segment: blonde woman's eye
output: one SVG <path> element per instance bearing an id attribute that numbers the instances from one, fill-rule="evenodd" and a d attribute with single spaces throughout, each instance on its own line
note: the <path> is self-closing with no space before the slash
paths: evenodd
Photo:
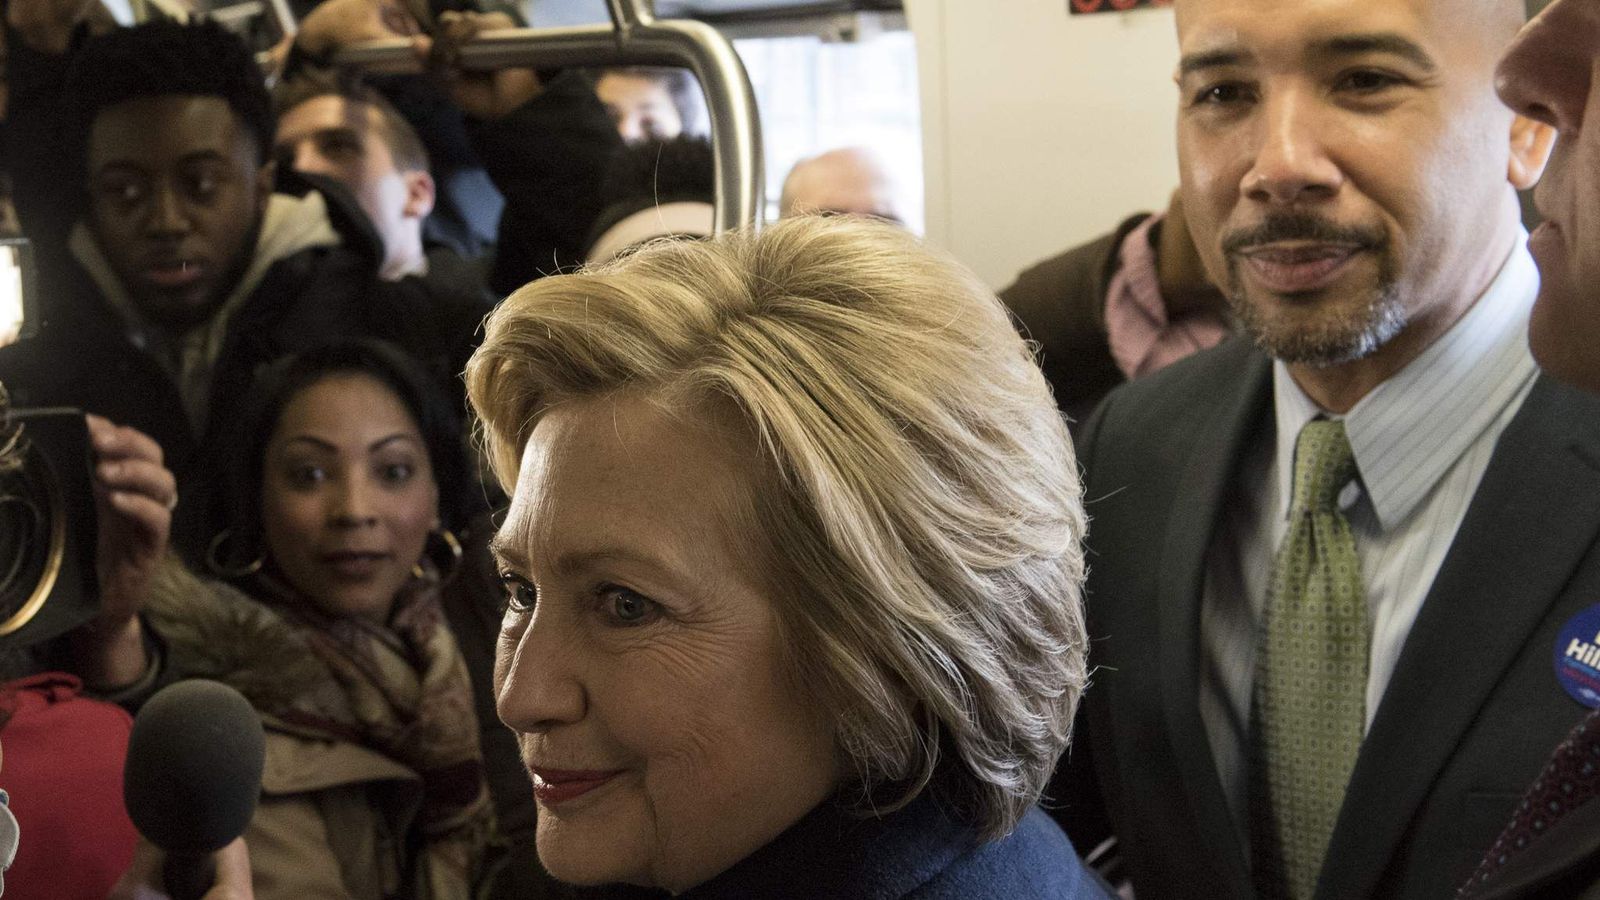
<path id="1" fill-rule="evenodd" d="M 601 586 L 598 592 L 603 614 L 614 623 L 621 626 L 634 626 L 648 624 L 659 616 L 661 608 L 656 602 L 633 590 L 616 585 L 609 584 Z"/>
<path id="2" fill-rule="evenodd" d="M 537 589 L 528 581 L 515 573 L 503 571 L 499 576 L 506 593 L 506 611 L 521 614 L 531 612 L 537 604 Z"/>

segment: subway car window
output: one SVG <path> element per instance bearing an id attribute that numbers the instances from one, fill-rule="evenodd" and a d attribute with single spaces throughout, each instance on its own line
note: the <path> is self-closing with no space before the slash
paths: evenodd
<path id="1" fill-rule="evenodd" d="M 916 233 L 924 232 L 922 121 L 918 86 L 916 45 L 909 30 L 868 28 L 861 33 L 829 27 L 824 35 L 741 38 L 734 42 L 749 72 L 760 106 L 765 151 L 767 217 L 778 218 L 785 180 L 798 162 L 834 150 L 859 147 L 872 148 L 889 179 L 895 215 Z"/>
<path id="2" fill-rule="evenodd" d="M 22 336 L 29 308 L 37 303 L 36 289 L 31 283 L 31 248 L 27 241 L 20 238 L 0 238 L 0 346 L 10 345 Z"/>

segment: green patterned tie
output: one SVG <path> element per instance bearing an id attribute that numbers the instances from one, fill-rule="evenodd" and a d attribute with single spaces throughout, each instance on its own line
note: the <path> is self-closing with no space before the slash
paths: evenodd
<path id="1" fill-rule="evenodd" d="M 1312 898 L 1327 847 L 1363 735 L 1369 640 L 1364 586 L 1353 534 L 1336 501 L 1339 493 L 1358 473 L 1343 423 L 1318 420 L 1306 424 L 1297 438 L 1289 529 L 1275 559 L 1258 647 L 1252 713 L 1250 821 L 1257 888 L 1264 897 Z"/>

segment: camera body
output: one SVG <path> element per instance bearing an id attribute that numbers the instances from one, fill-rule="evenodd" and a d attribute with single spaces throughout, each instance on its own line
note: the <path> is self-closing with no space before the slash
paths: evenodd
<path id="1" fill-rule="evenodd" d="M 21 427 L 18 468 L 0 476 L 0 649 L 21 649 L 50 640 L 93 618 L 99 607 L 95 554 L 97 539 L 96 507 L 90 475 L 91 460 L 84 414 L 75 408 L 12 410 L 11 421 Z"/>

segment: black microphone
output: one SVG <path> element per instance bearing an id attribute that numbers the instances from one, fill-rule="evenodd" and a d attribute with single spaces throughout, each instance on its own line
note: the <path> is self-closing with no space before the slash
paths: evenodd
<path id="1" fill-rule="evenodd" d="M 127 812 L 140 834 L 167 853 L 164 876 L 167 893 L 175 900 L 198 900 L 215 882 L 213 854 L 240 836 L 248 826 L 257 805 L 264 762 L 264 735 L 259 717 L 248 701 L 234 689 L 218 682 L 198 679 L 178 682 L 159 691 L 142 707 L 133 724 L 124 774 L 124 798 Z"/>

